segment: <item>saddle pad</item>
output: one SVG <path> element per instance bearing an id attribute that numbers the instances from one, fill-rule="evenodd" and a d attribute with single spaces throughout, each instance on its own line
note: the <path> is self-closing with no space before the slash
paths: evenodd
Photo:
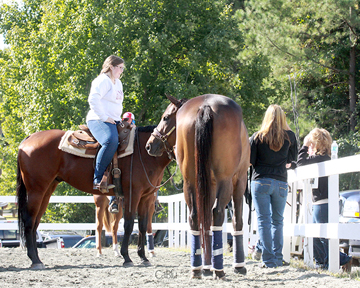
<path id="1" fill-rule="evenodd" d="M 83 149 L 77 148 L 69 144 L 67 140 L 69 137 L 73 132 L 74 131 L 66 131 L 61 140 L 59 144 L 58 148 L 63 151 L 80 157 L 89 158 L 93 158 L 96 156 L 94 155 L 85 154 L 86 149 Z M 130 134 L 128 147 L 117 157 L 120 158 L 125 157 L 132 154 L 133 152 L 134 146 L 135 130 L 137 129 L 131 129 Z"/>

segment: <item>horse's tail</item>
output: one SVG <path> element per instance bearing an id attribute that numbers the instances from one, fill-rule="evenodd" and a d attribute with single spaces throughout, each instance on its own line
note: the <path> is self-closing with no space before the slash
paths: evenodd
<path id="1" fill-rule="evenodd" d="M 17 187 L 16 189 L 17 193 L 18 215 L 18 221 L 19 233 L 21 241 L 21 243 L 25 243 L 25 222 L 27 218 L 28 220 L 27 214 L 28 216 L 27 205 L 27 191 L 24 183 L 22 177 L 19 162 L 19 157 L 18 155 L 17 166 Z"/>
<path id="2" fill-rule="evenodd" d="M 199 109 L 195 124 L 195 149 L 196 181 L 197 209 L 198 221 L 204 245 L 204 251 L 206 254 L 207 250 L 212 248 L 210 247 L 206 247 L 205 232 L 210 230 L 211 220 L 211 195 L 210 191 L 211 187 L 210 162 L 213 128 L 213 118 L 211 106 L 205 105 Z"/>

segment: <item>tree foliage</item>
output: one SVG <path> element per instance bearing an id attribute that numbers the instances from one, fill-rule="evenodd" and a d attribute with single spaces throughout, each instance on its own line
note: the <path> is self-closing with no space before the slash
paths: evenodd
<path id="1" fill-rule="evenodd" d="M 162 0 L 158 1 L 142 0 L 50 0 L 24 0 L 22 4 L 2 5 L 0 9 L 0 33 L 5 35 L 5 40 L 8 47 L 0 52 L 0 96 L 1 126 L 3 132 L 0 149 L 0 166 L 3 171 L 0 181 L 1 194 L 15 194 L 16 159 L 18 146 L 26 136 L 37 131 L 52 129 L 76 129 L 77 125 L 84 123 L 88 107 L 87 99 L 91 82 L 99 73 L 104 59 L 113 53 L 125 59 L 126 69 L 122 79 L 125 93 L 124 110 L 133 112 L 136 116 L 138 125 L 156 124 L 169 102 L 165 97 L 166 92 L 178 98 L 191 98 L 201 94 L 214 93 L 226 95 L 236 100 L 243 108 L 245 121 L 250 129 L 255 129 L 274 91 L 273 87 L 264 88 L 263 83 L 271 71 L 266 58 L 261 55 L 245 59 L 240 55 L 244 47 L 243 36 L 239 29 L 231 6 L 224 0 Z M 66 211 L 65 221 L 77 216 L 63 205 L 52 205 L 45 215 L 46 221 L 57 221 L 59 211 Z M 59 195 L 75 195 L 83 193 L 67 185 L 60 185 L 55 193 Z M 172 188 L 164 188 L 164 194 L 171 193 Z M 178 174 L 177 181 L 182 182 Z"/>
<path id="2" fill-rule="evenodd" d="M 358 97 L 359 81 L 355 81 L 355 72 L 354 67 L 359 67 L 358 46 L 360 28 L 359 2 L 354 0 L 306 1 L 265 0 L 261 1 L 245 1 L 245 10 L 238 10 L 238 16 L 241 22 L 241 29 L 245 30 L 247 55 L 253 55 L 259 53 L 265 55 L 270 59 L 275 77 L 285 84 L 288 75 L 296 76 L 301 104 L 300 116 L 315 120 L 317 125 L 328 129 L 336 138 L 351 131 L 358 130 L 356 123 L 359 117 L 359 110 L 356 104 Z M 355 59 L 350 55 L 355 54 Z"/>

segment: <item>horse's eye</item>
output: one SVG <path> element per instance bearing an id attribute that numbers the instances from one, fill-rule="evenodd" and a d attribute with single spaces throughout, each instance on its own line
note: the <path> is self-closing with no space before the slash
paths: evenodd
<path id="1" fill-rule="evenodd" d="M 165 121 L 168 121 L 169 120 L 169 116 L 167 115 L 163 117 L 164 122 Z"/>

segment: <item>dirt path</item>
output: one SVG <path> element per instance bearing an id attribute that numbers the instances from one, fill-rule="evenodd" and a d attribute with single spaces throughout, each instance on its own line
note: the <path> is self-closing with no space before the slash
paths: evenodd
<path id="1" fill-rule="evenodd" d="M 150 259 L 152 266 L 148 267 L 140 267 L 140 261 L 135 249 L 130 249 L 130 256 L 134 262 L 135 266 L 127 269 L 122 266 L 123 260 L 119 258 L 115 258 L 111 249 L 104 249 L 104 256 L 96 258 L 95 249 L 39 249 L 39 255 L 46 267 L 45 270 L 35 271 L 28 269 L 31 263 L 27 256 L 26 251 L 19 248 L 0 248 L 0 280 L 1 286 L 5 288 L 32 287 L 156 287 L 275 287 L 305 287 L 348 288 L 360 287 L 360 281 L 347 278 L 338 278 L 313 270 L 302 269 L 291 266 L 273 269 L 259 268 L 257 261 L 247 260 L 247 268 L 248 272 L 246 276 L 241 276 L 234 273 L 231 267 L 233 261 L 232 256 L 224 256 L 224 265 L 226 276 L 226 281 L 217 281 L 209 277 L 204 277 L 200 280 L 196 279 L 189 279 L 190 271 L 190 253 L 166 248 L 156 248 L 157 256 Z"/>

